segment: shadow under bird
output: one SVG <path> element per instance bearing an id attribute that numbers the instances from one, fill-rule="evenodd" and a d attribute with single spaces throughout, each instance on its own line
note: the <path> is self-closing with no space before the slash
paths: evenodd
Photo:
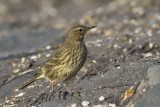
<path id="1" fill-rule="evenodd" d="M 44 64 L 42 64 L 42 65 L 38 72 L 30 79 L 21 86 L 20 85 L 19 89 L 23 89 L 34 81 L 38 79 L 44 78 L 47 79 L 53 84 L 59 81 L 63 81 L 64 84 L 62 85 L 66 87 L 68 91 L 70 91 L 68 87 L 67 86 L 68 81 L 77 74 L 80 69 L 81 69 L 85 62 L 87 57 L 87 49 L 85 45 L 83 40 L 85 35 L 87 31 L 92 30 L 90 29 L 97 27 L 95 26 L 87 27 L 82 25 L 78 25 L 69 29 L 69 31 L 68 31 L 64 42 L 63 45 L 56 50 Z"/>

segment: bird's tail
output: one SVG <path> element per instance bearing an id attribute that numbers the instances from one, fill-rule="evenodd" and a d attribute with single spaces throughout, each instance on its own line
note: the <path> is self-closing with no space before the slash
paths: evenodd
<path id="1" fill-rule="evenodd" d="M 36 80 L 39 79 L 40 75 L 41 77 L 41 73 L 36 73 L 38 74 L 35 74 L 33 78 L 32 78 L 20 86 L 19 89 L 23 89 L 24 88 Z"/>

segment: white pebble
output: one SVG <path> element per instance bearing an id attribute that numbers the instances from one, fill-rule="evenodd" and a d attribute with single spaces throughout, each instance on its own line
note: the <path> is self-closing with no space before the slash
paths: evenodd
<path id="1" fill-rule="evenodd" d="M 93 107 L 108 107 L 106 105 L 102 105 L 98 104 L 100 105 L 93 105 Z"/>
<path id="2" fill-rule="evenodd" d="M 45 47 L 47 48 L 45 49 L 50 50 L 51 48 L 51 46 L 49 45 Z"/>
<path id="3" fill-rule="evenodd" d="M 112 46 L 115 48 L 122 48 L 117 44 L 116 44 Z"/>
<path id="4" fill-rule="evenodd" d="M 149 43 L 149 47 L 152 49 L 154 45 L 152 44 L 154 43 Z"/>
<path id="5" fill-rule="evenodd" d="M 30 89 L 36 87 L 34 85 L 30 85 L 26 88 Z"/>
<path id="6" fill-rule="evenodd" d="M 41 54 L 38 54 L 38 58 L 42 57 L 41 56 Z"/>
<path id="7" fill-rule="evenodd" d="M 145 92 L 147 90 L 145 88 L 141 91 Z"/>
<path id="8" fill-rule="evenodd" d="M 97 63 L 97 61 L 95 60 L 91 60 L 94 62 L 92 63 Z"/>
<path id="9" fill-rule="evenodd" d="M 71 107 L 77 107 L 77 105 L 78 104 L 75 103 L 71 104 Z"/>
<path id="10" fill-rule="evenodd" d="M 21 63 L 24 63 L 26 59 L 24 56 L 22 59 L 21 57 Z"/>
<path id="11" fill-rule="evenodd" d="M 21 70 L 17 69 L 12 71 L 14 72 L 12 73 L 17 73 Z"/>
<path id="12" fill-rule="evenodd" d="M 23 93 L 19 93 L 18 95 L 15 95 L 15 97 L 20 97 L 24 95 L 26 93 L 21 92 Z"/>
<path id="13" fill-rule="evenodd" d="M 33 57 L 32 55 L 30 59 L 34 60 L 35 61 L 39 58 L 35 55 L 33 55 Z"/>
<path id="14" fill-rule="evenodd" d="M 152 30 L 148 30 L 147 33 L 150 38 L 152 35 Z"/>
<path id="15" fill-rule="evenodd" d="M 51 54 L 47 54 L 46 57 L 50 57 Z"/>
<path id="16" fill-rule="evenodd" d="M 82 106 L 88 106 L 89 104 L 89 102 L 88 101 L 84 101 L 80 104 L 82 104 Z"/>
<path id="17" fill-rule="evenodd" d="M 122 67 L 118 66 L 115 68 L 119 69 Z"/>
<path id="18" fill-rule="evenodd" d="M 104 101 L 105 97 L 104 96 L 100 96 L 102 97 L 99 97 L 99 101 L 102 101 L 100 102 Z"/>
<path id="19" fill-rule="evenodd" d="M 112 103 L 109 103 L 109 106 L 112 107 L 116 107 L 116 105 Z"/>
<path id="20" fill-rule="evenodd" d="M 86 46 L 91 46 L 92 44 L 97 47 L 100 47 L 102 42 L 104 41 L 97 39 L 99 40 L 92 41 L 88 41 L 86 42 Z"/>
<path id="21" fill-rule="evenodd" d="M 141 54 L 145 57 L 149 57 L 154 55 L 153 54 L 149 52 L 150 53 Z"/>
<path id="22" fill-rule="evenodd" d="M 5 100 L 5 103 L 9 103 L 11 101 L 9 100 Z"/>

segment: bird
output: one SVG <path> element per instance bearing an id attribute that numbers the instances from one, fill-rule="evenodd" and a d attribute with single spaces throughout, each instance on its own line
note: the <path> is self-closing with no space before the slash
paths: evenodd
<path id="1" fill-rule="evenodd" d="M 71 91 L 70 90 L 67 86 L 68 83 L 71 78 L 75 76 L 85 63 L 87 56 L 87 50 L 86 46 L 84 42 L 84 37 L 87 32 L 88 31 L 98 26 L 92 26 L 88 27 L 83 25 L 77 25 L 72 27 L 68 30 L 68 31 L 63 44 L 54 52 L 51 55 L 47 61 L 43 63 L 37 73 L 30 79 L 19 87 L 19 89 L 23 89 L 36 80 L 44 78 L 50 81 L 51 84 L 54 84 L 59 81 L 63 81 L 63 86 L 67 88 L 68 91 Z"/>

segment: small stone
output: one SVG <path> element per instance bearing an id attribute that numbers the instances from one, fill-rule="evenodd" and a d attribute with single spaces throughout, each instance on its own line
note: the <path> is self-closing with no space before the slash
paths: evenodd
<path id="1" fill-rule="evenodd" d="M 36 86 L 32 85 L 30 85 L 29 84 L 28 89 L 34 88 Z"/>
<path id="2" fill-rule="evenodd" d="M 42 48 L 39 48 L 40 51 L 44 51 L 46 49 Z"/>
<path id="3" fill-rule="evenodd" d="M 133 40 L 131 39 L 129 39 L 128 43 L 129 45 L 133 44 Z"/>
<path id="4" fill-rule="evenodd" d="M 97 61 L 96 60 L 92 60 L 93 63 L 97 63 Z"/>
<path id="5" fill-rule="evenodd" d="M 145 57 L 149 57 L 153 55 L 153 54 L 149 52 L 150 53 L 141 54 Z"/>
<path id="6" fill-rule="evenodd" d="M 17 69 L 12 71 L 14 72 L 12 73 L 17 73 L 21 70 Z"/>
<path id="7" fill-rule="evenodd" d="M 112 31 L 108 30 L 104 32 L 106 36 L 108 36 L 112 34 Z"/>
<path id="8" fill-rule="evenodd" d="M 18 75 L 24 75 L 24 74 L 34 71 L 31 69 L 29 69 L 25 71 Z"/>
<path id="9" fill-rule="evenodd" d="M 101 102 L 105 100 L 105 98 L 106 97 L 103 96 L 99 97 L 99 101 L 101 101 Z"/>
<path id="10" fill-rule="evenodd" d="M 15 101 L 19 99 L 17 98 L 15 98 L 15 97 L 10 100 Z"/>
<path id="11" fill-rule="evenodd" d="M 26 59 L 27 58 L 23 57 L 21 59 L 21 63 L 24 63 Z"/>
<path id="12" fill-rule="evenodd" d="M 148 30 L 147 33 L 150 38 L 152 35 L 152 30 Z"/>
<path id="13" fill-rule="evenodd" d="M 20 97 L 24 95 L 26 93 L 21 92 L 23 93 L 19 93 L 18 95 L 15 95 L 15 97 Z"/>
<path id="14" fill-rule="evenodd" d="M 110 106 L 104 105 L 99 105 L 101 104 L 97 105 L 93 105 L 93 107 L 108 107 Z"/>
<path id="15" fill-rule="evenodd" d="M 152 49 L 154 45 L 152 44 L 154 43 L 149 43 L 149 47 Z"/>
<path id="16" fill-rule="evenodd" d="M 50 50 L 51 48 L 51 46 L 49 44 L 47 47 L 46 45 L 46 50 Z"/>
<path id="17" fill-rule="evenodd" d="M 124 48 L 123 51 L 125 53 L 127 53 L 128 49 L 126 48 Z"/>
<path id="18" fill-rule="evenodd" d="M 17 64 L 16 65 L 15 61 L 12 61 L 11 63 L 14 68 Z"/>
<path id="19" fill-rule="evenodd" d="M 51 54 L 47 54 L 46 57 L 50 57 Z"/>
<path id="20" fill-rule="evenodd" d="M 147 90 L 145 88 L 141 91 L 145 92 Z"/>
<path id="21" fill-rule="evenodd" d="M 109 103 L 109 107 L 116 107 L 116 105 L 112 103 Z"/>
<path id="22" fill-rule="evenodd" d="M 41 54 L 38 54 L 38 58 L 41 58 Z"/>
<path id="23" fill-rule="evenodd" d="M 11 101 L 9 100 L 5 100 L 5 103 L 9 103 Z"/>
<path id="24" fill-rule="evenodd" d="M 119 69 L 122 67 L 118 66 L 115 68 Z"/>
<path id="25" fill-rule="evenodd" d="M 78 104 L 75 103 L 71 104 L 71 107 L 77 107 L 77 105 Z"/>
<path id="26" fill-rule="evenodd" d="M 121 47 L 117 44 L 114 44 L 113 47 L 115 48 L 119 48 Z"/>
<path id="27" fill-rule="evenodd" d="M 19 89 L 15 89 L 12 91 L 16 92 L 20 90 Z"/>
<path id="28" fill-rule="evenodd" d="M 84 107 L 89 105 L 89 102 L 88 101 L 84 101 L 80 104 L 82 104 L 83 107 L 84 105 Z"/>
<path id="29" fill-rule="evenodd" d="M 37 61 L 38 57 L 35 55 L 31 56 L 31 58 L 32 60 Z"/>
<path id="30" fill-rule="evenodd" d="M 125 92 L 124 100 L 126 100 L 131 97 L 132 97 L 135 92 L 135 90 L 131 89 L 127 90 Z"/>
<path id="31" fill-rule="evenodd" d="M 132 9 L 132 12 L 136 14 L 141 15 L 141 16 L 144 15 L 144 9 L 140 7 L 136 7 Z"/>
<path id="32" fill-rule="evenodd" d="M 141 32 L 142 29 L 143 28 L 139 27 L 135 29 L 135 33 L 138 34 L 140 32 Z"/>
<path id="33" fill-rule="evenodd" d="M 93 45 L 97 47 L 100 47 L 102 42 L 104 42 L 102 40 L 98 39 L 99 40 L 92 41 L 88 41 L 86 42 L 86 46 L 91 47 L 89 46 Z"/>

